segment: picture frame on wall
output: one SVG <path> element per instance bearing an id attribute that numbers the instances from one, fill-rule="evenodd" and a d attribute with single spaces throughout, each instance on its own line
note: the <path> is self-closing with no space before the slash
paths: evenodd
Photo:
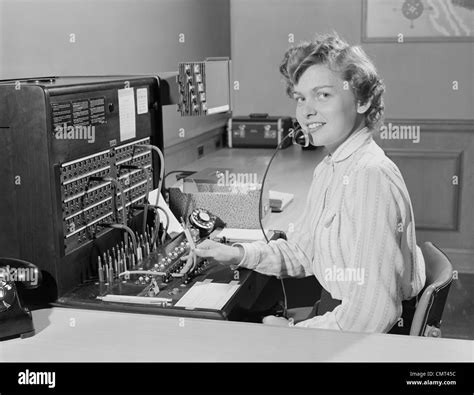
<path id="1" fill-rule="evenodd" d="M 362 0 L 362 42 L 474 42 L 474 1 L 470 0 Z"/>

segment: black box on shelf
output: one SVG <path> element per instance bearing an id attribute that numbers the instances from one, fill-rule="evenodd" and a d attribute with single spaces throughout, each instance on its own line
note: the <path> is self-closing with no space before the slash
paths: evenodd
<path id="1" fill-rule="evenodd" d="M 289 133 L 293 125 L 291 116 L 270 116 L 267 114 L 251 114 L 248 116 L 240 116 L 229 119 L 227 128 L 228 136 L 228 148 L 276 148 Z M 281 148 L 285 148 L 292 144 L 291 138 L 287 138 Z"/>

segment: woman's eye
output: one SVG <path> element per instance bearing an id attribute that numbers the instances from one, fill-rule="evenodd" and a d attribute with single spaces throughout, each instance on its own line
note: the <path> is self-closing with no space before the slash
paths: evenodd
<path id="1" fill-rule="evenodd" d="M 304 102 L 304 98 L 302 97 L 296 97 L 294 98 L 298 105 L 299 104 L 300 104 Z"/>
<path id="2" fill-rule="evenodd" d="M 317 98 L 321 100 L 323 100 L 327 99 L 330 95 L 329 93 L 325 92 L 320 92 L 317 94 Z"/>

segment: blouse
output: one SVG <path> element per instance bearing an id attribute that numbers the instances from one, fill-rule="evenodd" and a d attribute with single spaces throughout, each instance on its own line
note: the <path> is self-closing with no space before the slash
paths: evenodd
<path id="1" fill-rule="evenodd" d="M 425 266 L 423 256 L 416 242 L 414 215 L 409 195 L 403 178 L 399 170 L 372 138 L 373 132 L 366 127 L 350 135 L 333 153 L 328 155 L 316 166 L 304 209 L 301 216 L 288 233 L 288 240 L 279 239 L 268 242 L 237 243 L 243 247 L 244 255 L 238 266 L 258 271 L 263 274 L 281 277 L 304 277 L 314 275 L 325 290 L 342 303 L 332 311 L 298 323 L 294 326 L 360 332 L 388 332 L 402 314 L 402 301 L 412 298 L 420 292 L 425 282 Z"/>

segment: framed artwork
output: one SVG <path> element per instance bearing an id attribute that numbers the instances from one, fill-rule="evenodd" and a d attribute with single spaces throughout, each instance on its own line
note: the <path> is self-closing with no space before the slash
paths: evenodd
<path id="1" fill-rule="evenodd" d="M 363 0 L 362 37 L 362 42 L 474 42 L 474 0 Z"/>

